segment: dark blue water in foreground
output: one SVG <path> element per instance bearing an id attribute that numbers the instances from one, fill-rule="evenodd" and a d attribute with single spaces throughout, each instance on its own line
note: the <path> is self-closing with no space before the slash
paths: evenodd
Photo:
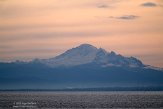
<path id="1" fill-rule="evenodd" d="M 3 92 L 4 91 L 0 92 L 0 109 L 42 109 L 65 108 L 75 108 L 73 109 L 80 108 L 163 108 L 163 92 L 161 91 L 101 91 L 83 91 L 74 91 L 76 92 L 70 91 L 50 91 L 52 92 L 44 91 L 33 91 L 35 92 L 29 91 L 21 91 Z"/>

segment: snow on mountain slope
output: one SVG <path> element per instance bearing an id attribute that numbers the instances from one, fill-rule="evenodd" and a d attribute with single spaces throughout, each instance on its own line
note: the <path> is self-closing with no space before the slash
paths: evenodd
<path id="1" fill-rule="evenodd" d="M 154 66 L 147 65 L 143 68 L 149 69 L 158 70 L 159 71 L 163 71 L 163 68 L 156 67 Z"/>
<path id="2" fill-rule="evenodd" d="M 94 61 L 97 63 L 104 64 L 102 65 L 109 66 L 121 66 L 136 67 L 142 67 L 144 66 L 142 62 L 139 60 L 133 57 L 125 57 L 121 55 L 117 54 L 116 53 L 112 51 L 111 53 L 107 53 L 103 52 L 104 53 L 100 52 L 100 53 L 98 52 Z M 100 54 L 102 55 L 99 55 Z"/>
<path id="3" fill-rule="evenodd" d="M 78 47 L 74 48 L 73 48 L 58 56 L 54 58 L 51 58 L 46 60 L 45 59 L 43 63 L 47 63 L 46 64 L 53 67 L 58 66 L 72 66 L 84 64 L 92 62 L 94 59 L 98 50 L 97 48 L 91 45 L 87 44 L 83 44 Z"/>
<path id="4" fill-rule="evenodd" d="M 102 66 L 120 66 L 137 67 L 143 67 L 144 65 L 141 61 L 133 57 L 125 57 L 121 55 L 117 54 L 114 52 L 113 51 L 111 52 L 110 53 L 101 48 L 99 48 L 99 49 L 89 44 L 83 44 L 79 46 L 66 51 L 66 52 L 56 57 L 48 59 L 40 60 L 40 62 L 47 65 L 51 67 L 66 66 L 66 67 L 71 66 L 81 65 L 84 64 L 93 63 L 100 64 Z"/>

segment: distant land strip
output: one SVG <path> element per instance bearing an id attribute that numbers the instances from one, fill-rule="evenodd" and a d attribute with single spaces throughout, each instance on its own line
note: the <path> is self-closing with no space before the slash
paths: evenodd
<path id="1" fill-rule="evenodd" d="M 163 86 L 161 87 L 109 87 L 95 88 L 70 88 L 56 89 L 1 89 L 0 92 L 7 91 L 163 91 Z"/>

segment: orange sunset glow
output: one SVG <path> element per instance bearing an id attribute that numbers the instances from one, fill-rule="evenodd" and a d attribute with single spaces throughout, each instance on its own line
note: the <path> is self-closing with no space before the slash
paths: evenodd
<path id="1" fill-rule="evenodd" d="M 146 64 L 155 66 L 159 67 L 163 67 L 163 0 L 0 0 L 0 62 L 9 62 L 17 60 L 28 61 L 37 58 L 43 59 L 48 58 L 54 57 L 64 52 L 69 49 L 79 45 L 83 43 L 88 43 L 93 45 L 97 47 L 101 47 L 105 49 L 109 52 L 114 51 L 125 56 L 133 56 L 138 58 Z"/>

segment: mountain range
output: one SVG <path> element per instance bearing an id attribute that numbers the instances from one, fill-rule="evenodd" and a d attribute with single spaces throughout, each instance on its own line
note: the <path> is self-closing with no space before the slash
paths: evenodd
<path id="1" fill-rule="evenodd" d="M 46 59 L 34 59 L 33 61 L 27 62 L 16 61 L 9 63 L 0 62 L 0 89 L 48 89 L 71 88 L 88 88 L 109 87 L 134 87 L 132 86 L 139 87 L 152 86 L 163 87 L 163 69 L 146 65 L 140 60 L 134 57 L 126 57 L 116 53 L 112 51 L 108 52 L 101 48 L 97 48 L 89 44 L 83 44 L 79 46 L 68 50 L 62 54 L 58 56 L 52 58 Z"/>

